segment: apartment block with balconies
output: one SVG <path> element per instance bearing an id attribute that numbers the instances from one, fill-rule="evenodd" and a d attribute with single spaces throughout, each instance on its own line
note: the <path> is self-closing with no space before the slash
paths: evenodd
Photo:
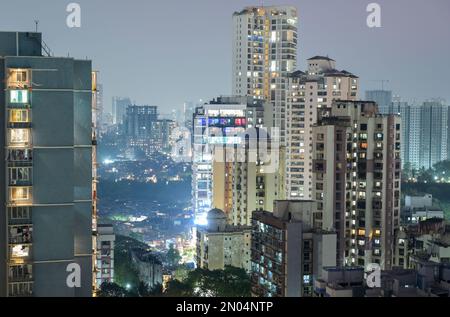
<path id="1" fill-rule="evenodd" d="M 317 202 L 317 213 L 315 217 L 315 226 L 330 230 L 337 230 L 337 265 L 363 266 L 373 263 L 380 264 L 383 269 L 390 269 L 392 265 L 395 234 L 399 228 L 400 206 L 400 175 L 401 171 L 400 148 L 401 142 L 400 117 L 393 115 L 380 115 L 375 102 L 355 101 L 335 101 L 329 109 L 324 110 L 319 123 L 313 127 L 313 195 Z"/>
<path id="2" fill-rule="evenodd" d="M 0 77 L 4 79 L 0 83 L 0 103 L 4 115 L 0 118 L 0 154 L 3 158 L 0 170 L 0 180 L 5 185 L 0 192 L 0 207 L 4 216 L 0 222 L 0 296 L 91 296 L 93 289 L 93 222 L 95 207 L 93 189 L 93 158 L 92 109 L 93 95 L 91 62 L 42 55 L 42 34 L 26 32 L 0 32 Z M 67 285 L 67 266 L 72 263 L 79 264 L 82 286 L 73 288 Z"/>

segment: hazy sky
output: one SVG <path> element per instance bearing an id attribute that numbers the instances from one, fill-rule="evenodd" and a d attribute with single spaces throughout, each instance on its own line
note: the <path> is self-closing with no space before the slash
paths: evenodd
<path id="1" fill-rule="evenodd" d="M 92 59 L 96 70 L 100 70 L 100 80 L 104 86 L 106 107 L 110 107 L 112 96 L 128 96 L 138 103 L 158 105 L 164 113 L 188 100 L 208 99 L 223 94 L 231 94 L 231 14 L 247 5 L 261 5 L 261 0 L 115 0 L 0 0 L 0 31 L 34 31 L 34 19 L 40 20 L 39 30 L 56 55 Z M 373 80 L 386 79 L 390 80 L 387 87 L 406 99 L 424 99 L 434 97 L 442 97 L 450 101 L 450 0 L 292 0 L 274 1 L 264 0 L 264 5 L 289 4 L 297 7 L 299 14 L 299 35 L 298 68 L 304 69 L 306 59 L 314 55 L 328 55 L 336 60 L 338 68 L 353 72 L 361 78 L 362 89 L 380 88 L 381 84 Z M 380 3 L 382 10 L 382 28 L 368 28 L 366 24 L 366 5 L 372 2 Z M 81 4 L 82 16 L 81 28 L 70 29 L 66 25 L 66 7 L 71 1 Z"/>

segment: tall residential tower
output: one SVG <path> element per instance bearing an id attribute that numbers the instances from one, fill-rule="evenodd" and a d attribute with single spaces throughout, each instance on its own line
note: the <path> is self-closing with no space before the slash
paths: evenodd
<path id="1" fill-rule="evenodd" d="M 250 96 L 272 102 L 274 125 L 280 128 L 281 142 L 284 138 L 285 115 L 285 99 L 287 80 L 287 75 L 296 69 L 297 49 L 297 25 L 298 21 L 296 8 L 289 6 L 270 6 L 266 7 L 248 7 L 241 11 L 233 13 L 233 28 L 232 87 L 232 95 Z"/>
<path id="2" fill-rule="evenodd" d="M 380 115 L 376 103 L 364 101 L 335 101 L 330 109 L 326 110 L 319 122 L 312 128 L 313 140 L 313 197 L 317 202 L 317 213 L 314 219 L 314 226 L 322 229 L 335 230 L 337 234 L 337 265 L 353 265 L 364 266 L 370 263 L 378 263 L 384 269 L 390 269 L 392 265 L 394 237 L 399 227 L 400 211 L 401 163 L 400 155 L 401 149 L 401 126 L 400 117 L 395 115 Z"/>
<path id="3" fill-rule="evenodd" d="M 321 109 L 331 107 L 332 102 L 339 99 L 346 100 L 356 100 L 358 96 L 358 77 L 345 70 L 337 70 L 335 61 L 328 57 L 316 56 L 308 59 L 308 72 L 297 71 L 289 75 L 289 80 L 287 100 L 286 150 L 285 155 L 286 165 L 285 182 L 286 199 L 315 199 L 312 195 L 312 152 L 313 148 L 311 130 L 313 125 L 317 123 L 319 113 Z"/>
<path id="4" fill-rule="evenodd" d="M 0 103 L 3 113 L 0 119 L 0 180 L 3 185 L 0 191 L 0 296 L 92 296 L 95 287 L 94 268 L 96 238 L 95 126 L 92 122 L 96 91 L 96 73 L 92 73 L 91 61 L 47 56 L 43 56 L 41 33 L 19 32 L 0 32 Z M 73 279 L 69 276 L 71 272 L 75 274 Z"/>

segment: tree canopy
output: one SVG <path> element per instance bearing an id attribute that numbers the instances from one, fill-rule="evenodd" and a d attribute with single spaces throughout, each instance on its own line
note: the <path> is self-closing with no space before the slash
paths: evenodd
<path id="1" fill-rule="evenodd" d="M 169 282 L 165 293 L 166 296 L 179 297 L 249 297 L 251 288 L 250 279 L 244 269 L 228 266 L 223 270 L 208 270 L 199 268 L 193 271 L 190 271 L 187 276 L 183 281 L 175 280 L 175 279 Z"/>

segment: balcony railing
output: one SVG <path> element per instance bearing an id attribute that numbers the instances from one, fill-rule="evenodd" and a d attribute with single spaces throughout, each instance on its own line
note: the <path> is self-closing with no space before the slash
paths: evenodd
<path id="1" fill-rule="evenodd" d="M 8 296 L 11 297 L 25 297 L 32 296 L 33 294 L 33 282 L 14 282 L 8 284 Z"/>
<path id="2" fill-rule="evenodd" d="M 9 258 L 13 261 L 24 260 L 28 260 L 31 258 L 32 254 L 32 244 L 13 244 L 9 246 Z"/>
<path id="3" fill-rule="evenodd" d="M 10 265 L 9 267 L 8 278 L 9 282 L 29 282 L 33 280 L 32 268 L 32 264 L 21 264 L 19 265 Z"/>
<path id="4" fill-rule="evenodd" d="M 32 144 L 31 129 L 27 128 L 9 128 L 8 130 L 7 145 L 8 147 L 13 148 L 22 148 L 31 147 Z"/>
<path id="5" fill-rule="evenodd" d="M 12 225 L 14 226 L 9 226 L 9 244 L 31 244 L 32 242 L 32 233 L 33 229 L 31 225 Z"/>
<path id="6" fill-rule="evenodd" d="M 8 199 L 9 199 L 8 203 L 13 206 L 24 206 L 32 204 L 32 188 L 31 186 L 25 187 L 27 186 L 9 186 L 8 191 Z"/>
<path id="7" fill-rule="evenodd" d="M 8 68 L 7 78 L 6 83 L 7 81 L 7 87 L 10 89 L 24 89 L 30 87 L 31 87 L 31 69 L 17 68 L 10 68 L 9 70 Z"/>

